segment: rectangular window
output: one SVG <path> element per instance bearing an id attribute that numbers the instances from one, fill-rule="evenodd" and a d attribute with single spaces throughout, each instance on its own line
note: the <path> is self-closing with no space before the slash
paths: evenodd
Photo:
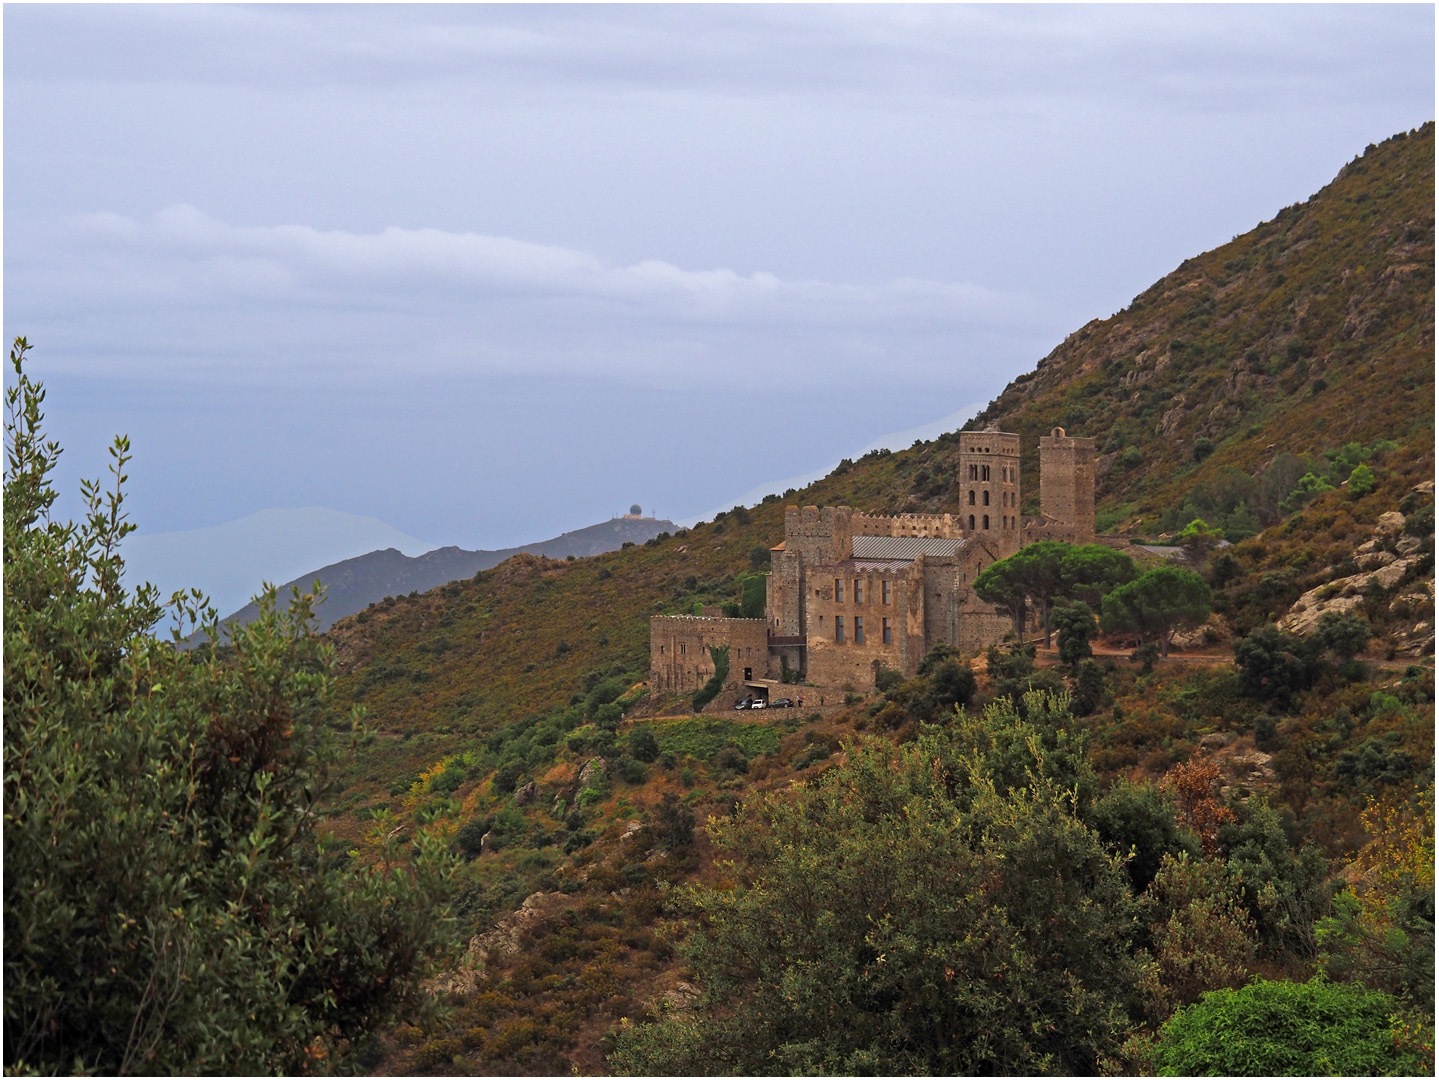
<path id="1" fill-rule="evenodd" d="M 844 584 L 842 579 L 834 579 L 834 599 L 836 603 L 844 603 Z"/>
<path id="2" fill-rule="evenodd" d="M 834 616 L 835 630 L 835 639 L 836 643 L 843 643 L 845 639 L 845 635 L 844 616 Z"/>
<path id="3" fill-rule="evenodd" d="M 856 616 L 854 619 L 854 642 L 857 644 L 864 644 L 865 639 L 864 634 L 863 617 Z"/>
<path id="4" fill-rule="evenodd" d="M 863 584 L 861 579 L 855 579 L 853 585 L 853 600 L 855 604 L 861 604 L 864 602 L 863 597 Z"/>
<path id="5" fill-rule="evenodd" d="M 888 580 L 884 580 L 881 587 L 882 601 L 882 605 L 889 605 L 892 601 L 892 583 Z"/>
<path id="6" fill-rule="evenodd" d="M 888 645 L 893 643 L 892 634 L 892 629 L 890 621 L 887 617 L 882 620 L 882 643 Z"/>

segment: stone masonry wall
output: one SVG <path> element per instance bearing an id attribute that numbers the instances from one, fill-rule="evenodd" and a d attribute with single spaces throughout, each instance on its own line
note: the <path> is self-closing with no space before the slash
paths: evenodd
<path id="1" fill-rule="evenodd" d="M 692 692 L 703 686 L 715 673 L 709 646 L 730 646 L 729 673 L 724 686 L 725 691 L 737 691 L 743 682 L 745 668 L 749 666 L 755 678 L 767 677 L 769 658 L 767 620 L 695 616 L 651 616 L 651 661 L 650 686 L 657 692 Z"/>
<path id="2" fill-rule="evenodd" d="M 878 668 L 889 667 L 912 675 L 924 653 L 924 612 L 923 563 L 923 559 L 886 569 L 857 568 L 850 564 L 806 567 L 808 642 L 805 674 L 808 680 L 819 686 L 839 687 L 849 682 L 858 690 L 871 688 Z M 843 640 L 837 640 L 835 618 L 842 620 Z M 864 631 L 864 642 L 856 641 L 856 619 Z M 840 596 L 836 595 L 835 580 L 841 581 Z M 887 622 L 890 641 L 884 641 Z"/>
<path id="3" fill-rule="evenodd" d="M 787 507 L 785 517 L 785 550 L 797 554 L 805 565 L 830 564 L 848 557 L 851 549 L 851 509 L 847 507 L 827 507 L 820 509 L 813 506 L 801 508 Z"/>
<path id="4" fill-rule="evenodd" d="M 1095 535 L 1094 494 L 1095 468 L 1095 439 L 1067 436 L 1063 428 L 1055 427 L 1050 435 L 1039 438 L 1041 517 L 1038 528 L 1026 529 L 1026 539 L 1056 539 L 1081 544 L 1092 543 Z"/>

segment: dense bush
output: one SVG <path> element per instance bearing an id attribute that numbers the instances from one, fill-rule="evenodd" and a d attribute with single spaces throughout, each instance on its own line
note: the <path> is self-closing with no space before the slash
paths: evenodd
<path id="1" fill-rule="evenodd" d="M 1259 980 L 1244 988 L 1219 990 L 1206 994 L 1200 1002 L 1181 1011 L 1164 1025 L 1153 1057 L 1160 1075 L 1187 1076 L 1421 1075 L 1433 1068 L 1414 1050 L 1395 1043 L 1390 1019 L 1398 1010 L 1398 1003 L 1387 994 L 1316 979 L 1303 983 Z"/>
<path id="2" fill-rule="evenodd" d="M 996 703 L 983 718 L 965 717 L 902 748 L 878 739 L 853 747 L 846 763 L 718 828 L 717 841 L 738 858 L 736 887 L 687 889 L 680 901 L 699 921 L 682 948 L 706 989 L 697 1007 L 650 1024 L 621 1028 L 609 1062 L 615 1072 L 648 1074 L 801 1073 L 848 1074 L 1094 1072 L 1102 1054 L 1116 1050 L 1128 1023 L 1122 1003 L 1135 991 L 1139 969 L 1128 948 L 1136 911 L 1122 867 L 1076 814 L 1073 770 L 1084 762 L 1044 749 L 1053 733 L 1025 724 L 1008 703 Z M 1062 727 L 1067 719 L 1058 703 L 1033 701 L 1029 711 Z"/>
<path id="3" fill-rule="evenodd" d="M 172 604 L 183 628 L 203 620 L 210 647 L 189 653 L 148 636 L 161 613 L 153 586 L 126 593 L 118 545 L 127 532 L 120 495 L 129 444 L 116 440 L 112 492 L 86 482 L 87 517 L 80 525 L 52 520 L 50 474 L 59 450 L 40 433 L 42 390 L 23 373 L 24 341 L 11 354 L 18 381 L 7 393 L 4 541 L 4 1060 L 7 1073 L 293 1073 L 344 1066 L 348 1050 L 420 993 L 420 979 L 440 942 L 450 862 L 439 839 L 421 833 L 412 858 L 391 843 L 374 851 L 383 865 L 373 869 L 316 833 L 315 801 L 330 791 L 328 775 L 338 753 L 332 734 L 330 652 L 312 632 L 312 598 L 298 596 L 286 615 L 276 610 L 273 592 L 261 597 L 259 615 L 219 650 L 213 610 L 201 613 L 198 593 Z"/>

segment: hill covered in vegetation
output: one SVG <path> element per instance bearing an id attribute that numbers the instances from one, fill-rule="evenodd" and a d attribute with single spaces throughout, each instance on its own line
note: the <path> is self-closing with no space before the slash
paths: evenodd
<path id="1" fill-rule="evenodd" d="M 1177 269 L 1116 315 L 1080 329 L 971 422 L 1022 433 L 1024 476 L 1036 478 L 1035 439 L 1055 426 L 1100 439 L 1100 528 L 1152 539 L 1201 517 L 1234 543 L 1201 562 L 1216 614 L 1177 657 L 1150 670 L 1112 650 L 1085 669 L 1015 650 L 976 658 L 936 656 L 916 679 L 786 712 L 691 715 L 682 701 L 655 701 L 646 690 L 648 616 L 740 601 L 765 571 L 788 504 L 849 505 L 886 513 L 944 511 L 957 503 L 955 434 L 849 462 L 809 487 L 605 555 L 564 561 L 526 555 L 420 595 L 386 598 L 332 628 L 341 698 L 366 709 L 373 730 L 343 765 L 328 824 L 358 849 L 438 829 L 466 860 L 454 911 L 473 935 L 469 956 L 450 981 L 451 1018 L 389 1035 L 384 1070 L 538 1072 L 759 1067 L 753 1058 L 705 1058 L 704 1048 L 745 1048 L 704 1018 L 776 1012 L 722 985 L 723 946 L 737 963 L 758 962 L 754 944 L 727 939 L 717 897 L 735 887 L 792 888 L 765 876 L 763 819 L 821 843 L 784 809 L 797 781 L 806 801 L 851 821 L 845 792 L 872 791 L 876 800 L 955 798 L 965 787 L 912 778 L 901 793 L 877 769 L 918 769 L 911 749 L 895 757 L 868 740 L 925 748 L 926 761 L 989 755 L 1002 776 L 1001 731 L 1037 738 L 1076 802 L 1050 784 L 1002 785 L 1010 802 L 965 804 L 986 829 L 1040 803 L 1101 882 L 1102 906 L 1144 929 L 1087 926 L 1100 967 L 1122 938 L 1136 964 L 1104 974 L 1107 1000 L 1070 1003 L 1112 1034 L 1130 1022 L 1140 1043 L 1052 1047 L 1015 1041 L 1011 1060 L 1129 1071 L 1146 1067 L 1146 1040 L 1175 1009 L 1255 974 L 1301 981 L 1360 955 L 1320 942 L 1363 937 L 1395 895 L 1422 895 L 1422 881 L 1376 893 L 1385 852 L 1421 836 L 1433 760 L 1433 124 L 1370 148 L 1313 198 Z M 896 1033 L 878 1029 L 866 1046 L 798 1045 L 813 1017 L 795 1014 L 783 1068 L 899 1069 L 902 1059 L 865 1057 Z M 1361 617 L 1368 632 L 1355 661 L 1272 629 L 1324 608 Z M 876 978 L 877 952 L 840 1006 L 895 1016 L 912 987 Z M 836 844 L 861 852 L 884 840 L 862 813 Z M 624 1026 L 659 1017 L 669 1026 L 648 1041 Z M 1348 923 L 1332 894 L 1346 881 L 1358 907 Z M 1432 989 L 1432 793 L 1427 811 Z M 1068 692 L 1069 706 L 1038 705 L 1032 691 Z M 1408 994 L 1396 967 L 1370 983 Z M 681 907 L 665 907 L 674 885 L 690 888 Z M 967 967 L 924 969 L 941 982 Z M 842 874 L 825 884 L 848 896 Z M 963 1067 L 994 1067 L 982 1053 Z"/>

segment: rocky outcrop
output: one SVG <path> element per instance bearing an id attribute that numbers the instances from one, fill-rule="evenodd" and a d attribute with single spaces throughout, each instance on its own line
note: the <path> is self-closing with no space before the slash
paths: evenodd
<path id="1" fill-rule="evenodd" d="M 1398 587 L 1421 560 L 1422 540 L 1403 534 L 1406 517 L 1395 510 L 1381 514 L 1372 531 L 1372 537 L 1354 548 L 1354 562 L 1361 572 L 1327 582 L 1304 593 L 1278 622 L 1280 628 L 1303 636 L 1313 632 L 1322 617 L 1329 612 L 1345 613 L 1360 609 L 1373 591 L 1391 591 Z M 1427 591 L 1427 608 L 1418 608 L 1425 596 L 1422 582 L 1404 596 L 1404 613 L 1419 615 L 1427 611 L 1430 617 L 1428 639 L 1432 650 L 1432 618 L 1433 586 L 1430 582 Z M 1423 654 L 1406 652 L 1415 634 L 1403 634 L 1402 651 L 1409 655 Z M 1391 605 L 1391 611 L 1401 614 L 1393 605 L 1400 602 L 1397 598 Z"/>
<path id="2" fill-rule="evenodd" d="M 604 781 L 607 775 L 606 763 L 603 758 L 593 757 L 585 764 L 578 777 L 578 789 L 582 791 Z"/>

